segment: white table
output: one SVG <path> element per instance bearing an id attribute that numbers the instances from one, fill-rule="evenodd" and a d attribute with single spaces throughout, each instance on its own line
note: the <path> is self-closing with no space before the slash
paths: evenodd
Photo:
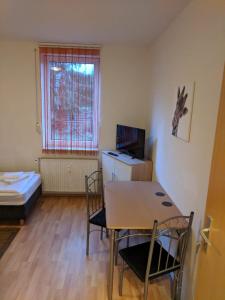
<path id="1" fill-rule="evenodd" d="M 109 268 L 108 291 L 108 299 L 112 300 L 113 280 L 115 249 L 115 240 L 116 236 L 115 233 L 116 229 L 151 229 L 153 224 L 154 220 L 162 221 L 168 218 L 181 215 L 181 213 L 160 185 L 158 182 L 134 181 L 119 181 L 117 182 L 109 182 L 105 184 L 104 191 L 106 211 L 106 217 L 107 227 L 110 231 L 110 259 Z M 174 204 L 171 206 L 165 206 L 161 204 L 166 201 Z M 166 194 L 163 196 L 157 196 L 156 192 Z"/>

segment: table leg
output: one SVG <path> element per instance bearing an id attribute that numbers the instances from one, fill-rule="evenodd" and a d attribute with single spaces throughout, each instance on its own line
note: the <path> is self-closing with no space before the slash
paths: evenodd
<path id="1" fill-rule="evenodd" d="M 112 300 L 113 288 L 113 275 L 114 269 L 115 249 L 115 230 L 109 230 L 111 231 L 110 238 L 110 253 L 109 270 L 109 274 L 108 291 L 108 299 L 111 300 Z"/>

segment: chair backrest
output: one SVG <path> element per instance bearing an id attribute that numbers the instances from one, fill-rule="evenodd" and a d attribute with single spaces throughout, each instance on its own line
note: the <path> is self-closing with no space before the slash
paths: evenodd
<path id="1" fill-rule="evenodd" d="M 163 274 L 178 270 L 179 269 L 183 269 L 184 262 L 188 243 L 191 232 L 191 228 L 194 214 L 195 213 L 191 212 L 190 216 L 178 216 L 170 218 L 162 222 L 155 221 L 154 224 L 150 244 L 148 260 L 146 271 L 146 279 L 157 277 L 161 274 Z"/>
<path id="2" fill-rule="evenodd" d="M 85 187 L 87 203 L 87 211 L 88 217 L 90 217 L 96 213 L 103 208 L 104 208 L 103 189 L 103 181 L 102 170 L 100 169 L 99 171 L 95 171 L 90 174 L 91 175 L 85 176 Z"/>

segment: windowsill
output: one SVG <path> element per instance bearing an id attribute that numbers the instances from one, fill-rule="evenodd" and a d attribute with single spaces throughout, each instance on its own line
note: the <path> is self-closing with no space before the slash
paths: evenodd
<path id="1" fill-rule="evenodd" d="M 53 158 L 74 158 L 79 159 L 77 158 L 84 159 L 98 159 L 99 157 L 99 150 L 74 150 L 70 151 L 66 150 L 44 150 L 43 148 L 41 157 L 44 158 L 44 157 Z"/>

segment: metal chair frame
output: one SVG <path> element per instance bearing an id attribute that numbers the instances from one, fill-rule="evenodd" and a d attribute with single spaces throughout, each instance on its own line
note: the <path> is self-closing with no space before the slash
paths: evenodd
<path id="1" fill-rule="evenodd" d="M 155 220 L 151 234 L 144 234 L 140 233 L 129 235 L 124 236 L 117 239 L 120 240 L 129 237 L 146 236 L 150 236 L 150 243 L 147 264 L 144 283 L 144 300 L 147 300 L 148 295 L 148 291 L 149 281 L 150 281 L 163 275 L 168 274 L 172 272 L 174 273 L 174 277 L 172 289 L 172 299 L 180 300 L 181 295 L 182 279 L 184 263 L 187 247 L 191 232 L 191 228 L 193 220 L 194 213 L 191 212 L 190 216 L 176 216 L 168 219 L 159 223 L 159 222 Z M 157 263 L 157 270 L 154 274 L 150 273 L 152 261 L 154 260 L 153 252 L 155 243 L 156 241 L 160 247 L 158 262 Z M 129 268 L 125 266 L 124 260 L 122 258 L 122 266 L 120 274 L 119 285 L 119 293 L 122 297 L 122 290 L 124 271 Z M 161 266 L 161 255 L 163 248 L 167 253 L 166 264 L 164 269 L 160 268 Z M 161 238 L 168 239 L 169 243 L 167 243 L 168 247 L 163 246 Z M 173 262 L 172 266 L 168 266 L 169 260 L 173 256 Z M 175 248 L 171 245 L 175 240 Z M 174 226 L 174 223 L 178 224 L 178 226 Z"/>
<path id="2" fill-rule="evenodd" d="M 105 208 L 104 203 L 104 199 L 103 184 L 102 169 L 95 171 L 90 174 L 91 175 L 85 176 L 85 186 L 87 205 L 87 226 L 86 247 L 86 254 L 88 257 L 89 253 L 89 243 L 90 233 L 94 232 L 95 231 L 100 231 L 101 233 L 101 239 L 103 239 L 103 227 L 100 228 L 102 229 L 96 229 L 90 230 L 90 224 L 91 226 L 90 220 L 102 210 Z M 106 235 L 108 235 L 108 232 L 106 228 L 105 229 Z"/>
<path id="3" fill-rule="evenodd" d="M 89 175 L 85 177 L 85 187 L 87 203 L 87 224 L 86 245 L 86 254 L 88 257 L 89 253 L 89 243 L 90 233 L 97 231 L 101 231 L 101 237 L 100 235 L 101 240 L 103 239 L 103 235 L 104 229 L 102 226 L 100 230 L 98 229 L 94 229 L 90 230 L 90 222 L 91 218 L 92 218 L 102 210 L 105 209 L 104 200 L 103 179 L 102 169 L 93 172 Z M 118 252 L 119 242 L 116 242 L 115 247 L 116 247 L 115 256 L 115 265 L 117 265 L 118 256 Z M 122 236 L 119 235 L 119 229 L 116 233 L 116 235 L 118 239 Z M 108 231 L 106 227 L 105 229 L 106 237 L 108 237 Z M 127 246 L 129 246 L 129 237 L 127 240 Z"/>

